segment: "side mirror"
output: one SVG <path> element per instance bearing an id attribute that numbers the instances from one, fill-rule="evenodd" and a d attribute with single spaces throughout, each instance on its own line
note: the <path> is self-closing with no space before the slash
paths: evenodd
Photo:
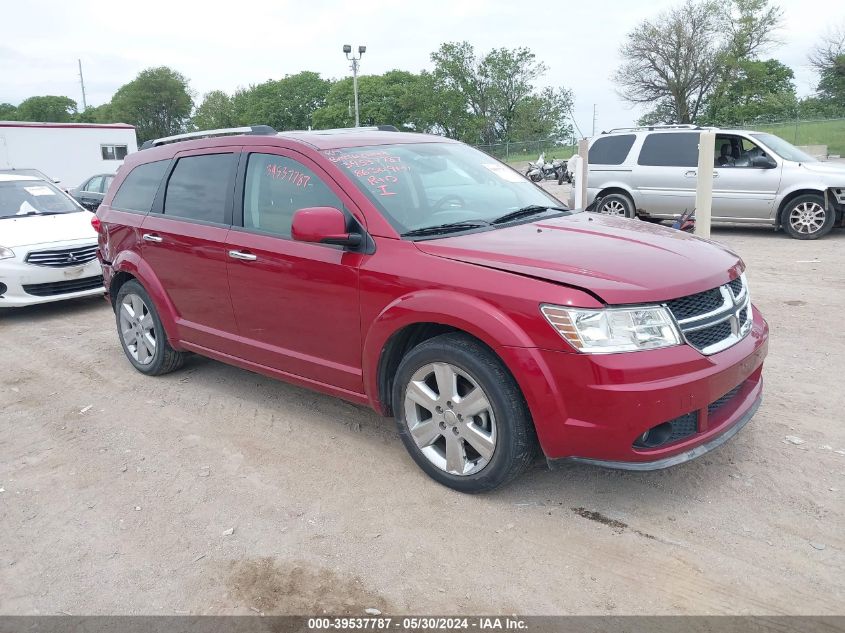
<path id="1" fill-rule="evenodd" d="M 751 161 L 751 166 L 755 168 L 771 169 L 777 166 L 774 160 L 767 156 L 754 156 Z"/>
<path id="2" fill-rule="evenodd" d="M 352 248 L 360 246 L 364 240 L 361 234 L 348 232 L 346 226 L 346 217 L 341 210 L 330 207 L 313 207 L 298 210 L 294 215 L 292 220 L 291 233 L 292 238 L 297 241 L 337 245 Z"/>

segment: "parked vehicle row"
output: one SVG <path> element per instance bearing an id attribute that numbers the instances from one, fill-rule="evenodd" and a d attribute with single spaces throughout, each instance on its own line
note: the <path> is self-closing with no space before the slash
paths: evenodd
<path id="1" fill-rule="evenodd" d="M 538 445 L 551 462 L 564 459 L 635 470 L 662 468 L 692 459 L 728 440 L 747 423 L 760 404 L 768 327 L 751 300 L 743 263 L 733 252 L 680 231 L 626 219 L 572 211 L 511 168 L 468 146 L 440 137 L 371 129 L 280 133 L 265 128 L 233 130 L 215 138 L 162 138 L 127 159 L 97 212 L 98 249 L 119 340 L 130 363 L 142 374 L 159 375 L 178 369 L 189 351 L 366 405 L 395 418 L 401 439 L 417 465 L 438 482 L 464 492 L 486 491 L 514 479 L 534 459 Z"/>
<path id="2" fill-rule="evenodd" d="M 845 165 L 819 161 L 775 135 L 745 130 L 716 130 L 712 211 L 712 221 L 770 224 L 785 230 L 791 237 L 799 239 L 816 239 L 825 235 L 836 225 L 843 226 L 845 207 Z M 699 136 L 702 128 L 688 125 L 617 129 L 593 138 L 589 150 L 588 203 L 601 197 L 599 212 L 631 218 L 637 216 L 649 219 L 673 219 L 682 211 L 694 208 L 697 176 Z"/>

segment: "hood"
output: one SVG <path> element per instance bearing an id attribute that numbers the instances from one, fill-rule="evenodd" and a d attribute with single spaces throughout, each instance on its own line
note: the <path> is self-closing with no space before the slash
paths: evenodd
<path id="1" fill-rule="evenodd" d="M 97 234 L 91 225 L 92 213 L 84 211 L 52 215 L 36 215 L 5 218 L 0 218 L 0 246 L 12 248 L 19 246 L 25 246 L 63 241 L 89 239 L 94 243 L 97 239 Z"/>
<path id="2" fill-rule="evenodd" d="M 745 267 L 738 255 L 720 245 L 677 230 L 640 221 L 588 213 L 572 215 L 489 231 L 415 243 L 420 250 L 432 255 L 543 279 L 588 290 L 610 305 L 662 301 L 703 291 L 726 283 L 740 274 Z"/>
<path id="3" fill-rule="evenodd" d="M 841 183 L 831 183 L 832 185 L 845 184 L 845 163 L 829 162 L 820 162 L 807 162 L 801 163 L 803 168 L 811 172 L 826 175 L 840 176 L 843 179 Z"/>

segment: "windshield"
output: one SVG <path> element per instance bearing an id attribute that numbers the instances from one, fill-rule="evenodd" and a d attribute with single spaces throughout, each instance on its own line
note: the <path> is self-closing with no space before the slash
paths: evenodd
<path id="1" fill-rule="evenodd" d="M 20 217 L 31 215 L 73 213 L 82 210 L 62 192 L 51 183 L 34 177 L 22 176 L 8 176 L 0 173 L 0 218 Z"/>
<path id="2" fill-rule="evenodd" d="M 415 143 L 328 150 L 323 152 L 330 160 L 340 166 L 381 211 L 400 234 L 446 224 L 456 224 L 455 230 L 474 228 L 474 224 L 483 225 L 514 211 L 530 206 L 547 207 L 563 207 L 562 203 L 533 184 L 516 171 L 474 148 L 458 143 Z"/>
<path id="3" fill-rule="evenodd" d="M 783 159 L 798 162 L 817 162 L 816 159 L 779 137 L 775 135 L 766 133 L 751 134 L 751 136 L 765 144 L 766 146 Z"/>

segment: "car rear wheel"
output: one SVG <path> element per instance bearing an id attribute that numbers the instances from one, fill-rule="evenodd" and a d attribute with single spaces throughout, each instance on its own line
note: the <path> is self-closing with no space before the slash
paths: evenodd
<path id="1" fill-rule="evenodd" d="M 441 484 L 462 492 L 475 493 L 493 489 L 512 480 L 530 464 L 536 452 L 536 440 L 532 421 L 519 387 L 500 359 L 485 346 L 468 335 L 449 333 L 427 340 L 409 352 L 398 367 L 393 393 L 393 406 L 400 436 L 411 456 L 426 473 Z"/>
<path id="2" fill-rule="evenodd" d="M 162 375 L 178 369 L 184 362 L 185 354 L 174 350 L 170 345 L 153 303 L 143 286 L 134 279 L 121 286 L 116 298 L 116 320 L 120 341 L 127 358 L 138 371 L 148 375 Z"/>
<path id="3" fill-rule="evenodd" d="M 793 238 L 807 240 L 817 239 L 827 234 L 832 229 L 835 222 L 835 211 L 826 208 L 823 196 L 815 194 L 800 195 L 789 202 L 783 212 L 782 219 L 782 224 L 788 234 Z"/>
<path id="4" fill-rule="evenodd" d="M 632 218 L 635 216 L 634 203 L 629 197 L 623 194 L 613 193 L 602 197 L 601 201 L 596 210 L 598 213 L 623 217 Z"/>

